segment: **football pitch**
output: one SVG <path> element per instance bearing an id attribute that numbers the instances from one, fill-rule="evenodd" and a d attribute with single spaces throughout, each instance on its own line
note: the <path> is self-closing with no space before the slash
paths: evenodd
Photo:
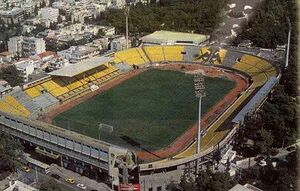
<path id="1" fill-rule="evenodd" d="M 198 110 L 198 99 L 195 98 L 193 76 L 182 72 L 152 69 L 144 72 L 94 97 L 83 103 L 79 104 L 67 111 L 56 116 L 53 121 L 56 125 L 97 139 L 99 138 L 104 141 L 122 146 L 130 147 L 139 150 L 139 147 L 151 150 L 159 149 L 167 146 L 190 127 L 197 122 Z M 206 112 L 235 87 L 235 83 L 226 79 L 205 77 L 206 95 L 202 102 L 202 113 Z M 113 126 L 113 132 L 109 132 L 110 129 L 106 128 L 99 130 L 99 123 L 107 124 Z"/>

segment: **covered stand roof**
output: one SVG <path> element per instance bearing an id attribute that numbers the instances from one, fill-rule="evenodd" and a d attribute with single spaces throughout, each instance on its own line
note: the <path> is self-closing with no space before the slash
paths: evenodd
<path id="1" fill-rule="evenodd" d="M 250 114 L 254 112 L 257 107 L 257 105 L 261 104 L 261 103 L 265 98 L 274 86 L 278 81 L 279 80 L 275 77 L 271 77 L 266 83 L 253 97 L 243 108 L 232 121 L 232 122 L 237 123 L 244 123 L 244 119 L 247 114 Z"/>
<path id="2" fill-rule="evenodd" d="M 142 37 L 142 41 L 145 43 L 156 44 L 166 45 L 181 44 L 191 44 L 198 45 L 205 41 L 209 39 L 209 36 L 207 35 L 197 34 L 185 33 L 181 32 L 165 31 L 161 30 L 163 31 L 157 31 L 151 34 Z"/>
<path id="3" fill-rule="evenodd" d="M 65 67 L 58 70 L 52 71 L 54 72 L 48 73 L 52 76 L 58 76 L 69 77 L 73 77 L 80 74 L 95 68 L 100 66 L 113 60 L 113 58 L 107 57 L 92 57 L 94 58 L 87 59 L 75 64 L 70 65 Z"/>

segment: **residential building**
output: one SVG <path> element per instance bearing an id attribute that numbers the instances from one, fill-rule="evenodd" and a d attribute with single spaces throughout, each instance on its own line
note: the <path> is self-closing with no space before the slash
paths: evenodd
<path id="1" fill-rule="evenodd" d="M 69 49 L 57 52 L 57 55 L 66 59 L 71 63 L 73 64 L 88 58 L 91 58 L 99 54 L 99 52 L 98 48 L 91 47 L 85 46 L 73 46 L 69 48 Z"/>
<path id="2" fill-rule="evenodd" d="M 8 51 L 13 53 L 14 54 L 24 54 L 25 56 L 29 56 L 42 53 L 43 52 L 45 52 L 45 41 L 41 38 L 29 37 L 17 36 L 9 39 L 8 44 Z"/>
<path id="3" fill-rule="evenodd" d="M 116 38 L 111 41 L 110 46 L 110 50 L 115 52 L 118 51 L 125 49 L 126 49 L 126 40 L 124 36 L 121 37 L 117 38 Z M 129 40 L 128 44 L 130 47 L 131 42 Z"/>
<path id="4" fill-rule="evenodd" d="M 22 36 L 17 36 L 15 37 L 9 38 L 8 45 L 8 51 L 13 53 L 14 54 L 21 54 L 22 50 L 22 46 L 23 38 Z"/>
<path id="5" fill-rule="evenodd" d="M 55 59 L 54 59 L 49 62 L 48 63 L 48 70 L 51 71 L 57 70 L 64 67 L 68 66 L 70 63 L 69 64 L 68 60 L 61 58 L 57 58 Z"/>
<path id="6" fill-rule="evenodd" d="M 24 37 L 23 40 L 22 47 L 24 54 L 28 56 L 33 55 L 39 54 L 45 52 L 46 48 L 45 47 L 45 42 L 42 38 L 28 37 Z"/>
<path id="7" fill-rule="evenodd" d="M 18 72 L 19 77 L 21 77 L 23 82 L 28 82 L 29 80 L 29 75 L 33 73 L 34 71 L 34 67 L 33 60 L 29 59 L 23 59 L 25 60 L 21 60 L 14 63 L 15 66 Z"/>
<path id="8" fill-rule="evenodd" d="M 13 57 L 13 53 L 6 51 L 5 52 L 1 52 L 0 55 L 0 61 L 5 62 L 11 62 Z"/>
<path id="9" fill-rule="evenodd" d="M 47 21 L 53 22 L 57 22 L 57 21 L 59 14 L 59 9 L 48 7 L 44 8 L 43 7 L 40 11 L 42 20 Z"/>
<path id="10" fill-rule="evenodd" d="M 12 89 L 12 88 L 8 82 L 4 80 L 0 79 L 0 95 L 6 94 L 7 93 L 11 91 Z"/>
<path id="11" fill-rule="evenodd" d="M 21 23 L 24 19 L 23 14 L 23 9 L 21 8 L 13 8 L 12 10 L 4 11 L 0 11 L 0 18 L 6 26 L 10 25 L 17 24 Z"/>

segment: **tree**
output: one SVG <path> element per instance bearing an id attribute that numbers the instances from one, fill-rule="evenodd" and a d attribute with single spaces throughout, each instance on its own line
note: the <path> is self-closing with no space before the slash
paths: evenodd
<path id="1" fill-rule="evenodd" d="M 15 139 L 8 134 L 4 132 L 1 131 L 0 134 L 0 173 L 5 172 L 3 171 L 8 171 L 12 172 L 16 170 L 19 166 L 20 165 L 19 160 L 22 158 L 23 154 L 23 148 L 21 144 Z"/>
<path id="2" fill-rule="evenodd" d="M 37 5 L 35 5 L 34 10 L 34 14 L 37 15 L 38 15 L 38 9 Z"/>
<path id="3" fill-rule="evenodd" d="M 43 180 L 42 184 L 40 186 L 40 191 L 62 191 L 62 188 L 58 185 L 56 181 L 51 178 L 46 178 L 48 179 Z"/>
<path id="4" fill-rule="evenodd" d="M 99 29 L 98 34 L 98 36 L 102 37 L 105 36 L 105 33 L 103 29 Z"/>
<path id="5" fill-rule="evenodd" d="M 196 179 L 197 180 L 183 176 L 178 186 L 173 183 L 168 186 L 167 185 L 168 190 L 173 191 L 179 191 L 177 190 L 184 191 L 221 191 L 228 190 L 234 186 L 236 182 L 232 179 L 228 173 L 218 172 L 214 173 L 209 170 L 205 170 L 207 171 L 201 171 L 198 175 Z"/>
<path id="6" fill-rule="evenodd" d="M 18 72 L 15 66 L 13 65 L 10 66 L 5 68 L 1 68 L 0 71 L 0 78 L 5 80 L 12 86 L 16 86 L 21 84 L 22 83 L 22 79 L 18 74 Z"/>
<path id="7" fill-rule="evenodd" d="M 62 23 L 63 21 L 62 16 L 60 14 L 57 19 L 58 24 L 59 23 Z"/>
<path id="8" fill-rule="evenodd" d="M 239 35 L 238 33 L 238 38 L 234 40 L 233 44 L 237 44 L 244 40 L 249 39 L 253 42 L 255 46 L 267 48 L 276 48 L 277 45 L 285 44 L 287 40 L 288 26 L 287 16 L 291 15 L 290 11 L 294 5 L 291 3 L 289 3 L 293 1 L 277 0 L 268 0 L 270 1 L 265 1 L 261 3 L 254 9 L 254 15 L 250 18 L 249 22 L 244 24 L 242 31 Z"/>
<path id="9" fill-rule="evenodd" d="M 212 1 L 207 0 L 199 1 L 190 0 L 180 1 L 177 0 L 173 1 L 166 0 L 157 4 L 146 5 L 139 3 L 130 7 L 129 24 L 129 28 L 130 34 L 137 35 L 145 33 L 150 33 L 159 30 L 173 30 L 185 32 L 192 32 L 208 34 L 213 31 L 222 18 L 220 12 L 226 5 L 226 0 Z M 97 24 L 113 26 L 115 27 L 118 34 L 125 33 L 125 10 L 113 9 L 108 9 L 102 13 L 96 19 Z"/>
<path id="10" fill-rule="evenodd" d="M 262 153 L 269 155 L 270 150 L 274 140 L 274 138 L 271 132 L 264 129 L 260 129 L 258 132 L 259 138 L 256 143 L 256 145 L 258 148 L 261 154 Z"/>

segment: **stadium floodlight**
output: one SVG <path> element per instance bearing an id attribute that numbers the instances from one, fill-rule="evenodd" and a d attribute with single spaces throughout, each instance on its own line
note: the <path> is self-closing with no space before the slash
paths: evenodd
<path id="1" fill-rule="evenodd" d="M 130 48 L 129 47 L 128 40 L 129 42 L 129 26 L 128 28 L 129 23 L 128 23 L 129 21 L 128 20 L 130 8 L 130 4 L 128 3 L 127 2 L 125 9 L 125 16 L 126 22 L 125 20 L 126 27 L 125 25 L 126 29 L 126 35 L 125 33 L 126 41 L 126 49 Z"/>
<path id="2" fill-rule="evenodd" d="M 291 32 L 292 28 L 291 27 L 291 23 L 289 17 L 286 18 L 288 25 L 289 29 L 288 36 L 288 42 L 286 46 L 286 58 L 285 65 L 285 69 L 288 67 L 289 61 L 290 44 L 291 36 Z"/>
<path id="3" fill-rule="evenodd" d="M 195 94 L 196 98 L 199 98 L 199 105 L 198 109 L 199 113 L 198 117 L 198 123 L 197 140 L 196 153 L 198 154 L 200 153 L 200 149 L 201 133 L 201 109 L 202 97 L 204 97 L 206 96 L 204 82 L 204 78 L 202 74 L 200 73 L 194 75 L 194 82 Z"/>

